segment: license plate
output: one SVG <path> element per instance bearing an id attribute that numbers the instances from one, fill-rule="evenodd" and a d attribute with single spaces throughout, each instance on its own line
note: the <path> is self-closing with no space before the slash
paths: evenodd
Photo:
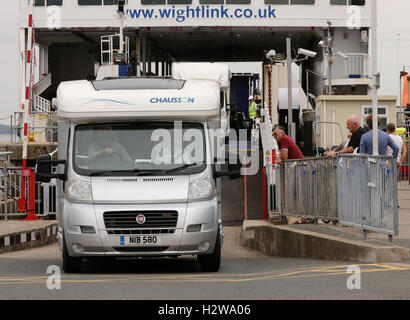
<path id="1" fill-rule="evenodd" d="M 120 239 L 120 244 L 123 245 L 156 245 L 161 243 L 161 238 L 158 236 L 151 236 L 146 235 L 142 236 L 121 236 Z"/>

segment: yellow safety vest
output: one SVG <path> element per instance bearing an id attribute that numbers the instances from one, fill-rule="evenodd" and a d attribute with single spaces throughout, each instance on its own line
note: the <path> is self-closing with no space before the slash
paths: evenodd
<path id="1" fill-rule="evenodd" d="M 253 120 L 254 119 L 256 118 L 257 114 L 256 107 L 256 103 L 254 102 L 249 105 L 248 113 L 249 111 L 249 118 Z"/>

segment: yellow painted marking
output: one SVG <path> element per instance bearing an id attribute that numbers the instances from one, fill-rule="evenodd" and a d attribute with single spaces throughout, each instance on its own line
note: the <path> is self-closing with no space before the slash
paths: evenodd
<path id="1" fill-rule="evenodd" d="M 86 279 L 87 275 L 62 275 L 61 283 L 101 283 L 133 281 L 150 282 L 243 282 L 298 278 L 321 277 L 326 277 L 346 274 L 346 270 L 349 265 L 343 265 L 341 266 L 330 266 L 305 269 L 277 270 L 254 273 L 240 274 L 189 274 L 167 275 L 149 275 L 145 274 L 133 275 L 92 275 L 95 279 Z M 396 271 L 409 271 L 410 267 L 397 266 L 380 264 L 355 264 L 360 267 L 362 273 Z M 6 277 L 0 278 L 0 284 L 40 284 L 47 280 L 48 276 L 34 276 L 32 277 Z M 79 279 L 73 277 L 83 277 Z"/>

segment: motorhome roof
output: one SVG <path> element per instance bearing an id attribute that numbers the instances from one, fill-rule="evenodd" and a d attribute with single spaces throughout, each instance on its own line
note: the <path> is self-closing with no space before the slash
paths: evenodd
<path id="1" fill-rule="evenodd" d="M 66 120 L 74 122 L 88 122 L 110 120 L 154 119 L 173 120 L 188 120 L 205 121 L 211 119 L 217 119 L 219 115 L 220 91 L 218 82 L 210 80 L 178 80 L 167 78 L 113 78 L 99 81 L 89 81 L 83 80 L 66 82 L 62 82 L 57 91 L 57 114 L 60 120 Z"/>
<path id="2" fill-rule="evenodd" d="M 147 77 L 117 77 L 115 78 L 106 78 L 103 80 L 91 81 L 93 85 L 96 90 L 154 90 L 163 89 L 182 89 L 184 85 L 185 81 L 169 78 Z"/>

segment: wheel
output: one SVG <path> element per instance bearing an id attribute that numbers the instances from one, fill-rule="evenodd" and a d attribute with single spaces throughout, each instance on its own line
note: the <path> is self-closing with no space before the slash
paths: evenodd
<path id="1" fill-rule="evenodd" d="M 220 266 L 221 262 L 221 242 L 220 231 L 218 227 L 216 241 L 214 251 L 212 254 L 208 254 L 198 255 L 198 260 L 204 272 L 215 272 L 219 271 Z"/>
<path id="2" fill-rule="evenodd" d="M 83 258 L 77 257 L 71 257 L 68 252 L 66 245 L 65 240 L 63 240 L 63 251 L 62 255 L 63 261 L 63 271 L 66 273 L 79 273 L 81 269 L 82 259 Z"/>

